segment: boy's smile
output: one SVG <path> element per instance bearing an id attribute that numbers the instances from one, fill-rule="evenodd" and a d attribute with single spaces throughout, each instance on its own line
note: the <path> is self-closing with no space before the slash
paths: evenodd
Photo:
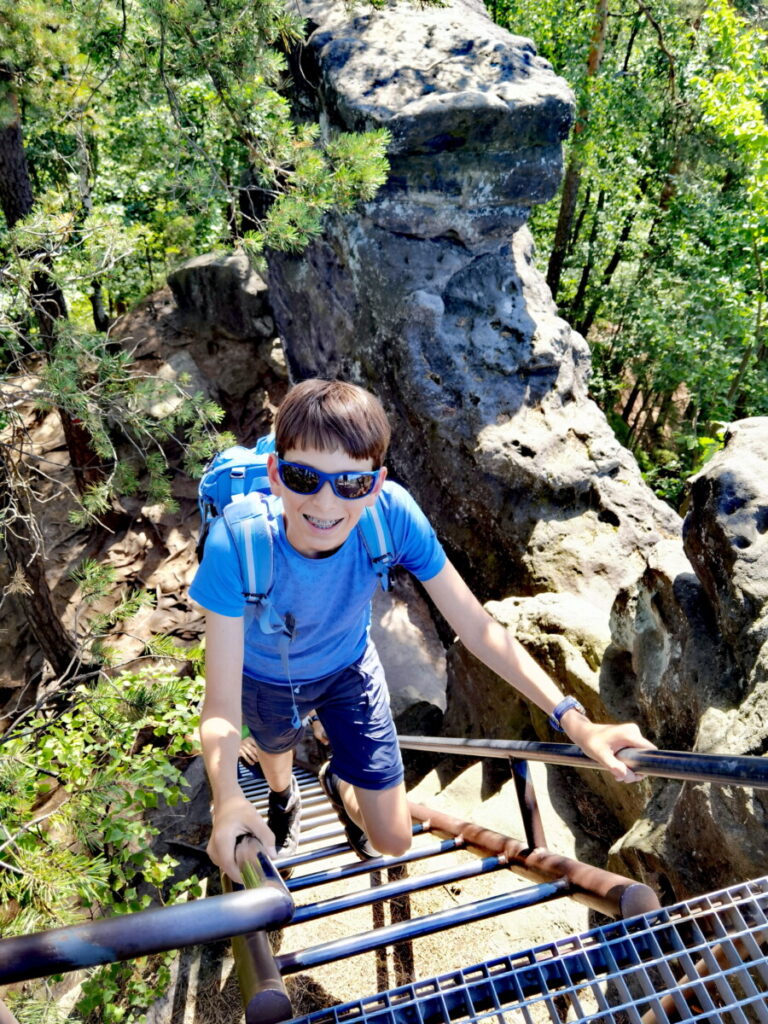
<path id="1" fill-rule="evenodd" d="M 349 500 L 338 497 L 327 480 L 317 493 L 307 495 L 294 492 L 283 483 L 277 471 L 277 457 L 271 454 L 268 461 L 268 471 L 272 492 L 281 497 L 287 538 L 292 547 L 304 556 L 312 558 L 328 556 L 341 547 L 359 521 L 365 508 L 374 504 L 386 476 L 386 469 L 382 468 L 374 490 L 366 497 Z M 284 461 L 313 468 L 330 474 L 348 471 L 362 472 L 374 469 L 372 459 L 354 459 L 341 450 L 331 452 L 314 449 L 290 449 L 284 453 Z"/>

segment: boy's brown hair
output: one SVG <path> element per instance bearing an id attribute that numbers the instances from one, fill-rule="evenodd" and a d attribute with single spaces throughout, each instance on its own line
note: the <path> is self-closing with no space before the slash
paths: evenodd
<path id="1" fill-rule="evenodd" d="M 322 451 L 342 450 L 352 459 L 373 459 L 373 468 L 379 468 L 382 464 L 389 444 L 391 429 L 385 413 L 378 399 L 362 388 L 350 383 L 338 380 L 307 379 L 291 388 L 279 408 L 275 422 L 276 450 L 281 459 L 287 450 L 298 448 L 312 448 Z"/>

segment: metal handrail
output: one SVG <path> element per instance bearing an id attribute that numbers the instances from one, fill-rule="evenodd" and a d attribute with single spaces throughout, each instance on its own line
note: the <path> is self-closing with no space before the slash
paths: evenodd
<path id="1" fill-rule="evenodd" d="M 618 758 L 631 769 L 643 775 L 648 776 L 727 785 L 731 784 L 768 789 L 768 757 L 710 754 L 675 751 L 626 748 L 617 753 Z M 585 755 L 578 746 L 567 744 L 490 739 L 470 739 L 441 737 L 399 736 L 400 748 L 407 750 L 477 757 L 512 758 L 603 770 L 608 770 Z"/>
<path id="2" fill-rule="evenodd" d="M 278 927 L 289 921 L 294 911 L 294 903 L 273 863 L 260 851 L 254 860 L 240 865 L 246 884 L 254 887 L 189 902 L 100 919 L 90 922 L 0 940 L 0 985 L 62 972 L 124 960 L 231 937 L 258 929 Z"/>
<path id="3" fill-rule="evenodd" d="M 107 963 L 280 926 L 288 922 L 294 911 L 293 899 L 271 861 L 260 851 L 251 863 L 253 870 L 248 880 L 255 887 L 187 903 L 108 918 L 34 934 L 0 940 L 0 985 L 74 969 Z M 618 756 L 629 768 L 647 776 L 756 787 L 768 789 L 768 757 L 722 755 L 625 748 Z M 506 740 L 400 736 L 400 746 L 407 750 L 463 756 L 504 758 L 603 769 L 574 745 Z M 269 999 L 283 994 L 269 991 Z"/>

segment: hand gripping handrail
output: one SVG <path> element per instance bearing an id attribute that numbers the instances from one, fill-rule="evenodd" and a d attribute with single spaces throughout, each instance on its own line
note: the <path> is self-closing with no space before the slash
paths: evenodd
<path id="1" fill-rule="evenodd" d="M 294 911 L 294 903 L 277 871 L 269 859 L 260 850 L 254 858 L 241 866 L 246 885 L 253 886 L 239 891 L 159 908 L 105 918 L 28 935 L 0 940 L 0 984 L 4 984 L 166 951 L 200 943 L 230 938 L 256 929 L 277 927 L 288 922 Z"/>
<path id="2" fill-rule="evenodd" d="M 626 748 L 619 752 L 618 758 L 631 769 L 643 775 L 724 785 L 737 785 L 768 789 L 768 757 L 694 753 L 675 751 Z M 588 757 L 576 745 L 542 742 L 532 742 L 490 739 L 469 739 L 444 737 L 398 736 L 401 749 L 417 751 L 476 757 L 512 758 L 603 770 L 608 770 Z"/>

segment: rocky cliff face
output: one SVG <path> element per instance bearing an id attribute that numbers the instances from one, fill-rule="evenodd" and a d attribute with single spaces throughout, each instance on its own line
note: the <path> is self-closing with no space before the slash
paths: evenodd
<path id="1" fill-rule="evenodd" d="M 768 442 L 768 418 L 755 418 L 730 425 L 723 448 L 691 482 L 690 503 L 683 530 L 686 561 L 680 549 L 664 546 L 637 582 L 620 593 L 614 606 L 613 641 L 625 654 L 631 666 L 627 678 L 659 745 L 708 753 L 765 756 L 768 751 L 768 488 L 764 465 Z M 626 870 L 661 875 L 676 892 L 699 891 L 763 873 L 768 862 L 768 791 L 669 782 L 656 784 L 654 795 L 638 821 L 613 849 L 613 860 Z"/>
<path id="2" fill-rule="evenodd" d="M 392 464 L 437 523 L 455 558 L 484 597 L 575 587 L 604 606 L 642 564 L 643 553 L 661 538 L 678 533 L 677 519 L 642 486 L 634 460 L 617 444 L 600 411 L 585 397 L 590 355 L 582 338 L 557 316 L 547 288 L 533 264 L 533 244 L 525 224 L 532 204 L 552 198 L 561 175 L 561 141 L 570 126 L 572 99 L 567 86 L 536 53 L 531 42 L 502 32 L 477 6 L 458 0 L 445 9 L 399 4 L 363 14 L 340 3 L 309 0 L 302 7 L 312 27 L 299 81 L 314 83 L 310 96 L 322 122 L 338 130 L 385 126 L 392 132 L 392 173 L 385 190 L 356 216 L 330 220 L 325 236 L 301 259 L 274 256 L 270 262 L 270 297 L 294 376 L 339 374 L 375 387 L 395 419 Z"/>
<path id="3" fill-rule="evenodd" d="M 482 599 L 518 596 L 489 607 L 516 631 L 569 692 L 576 692 L 597 719 L 633 717 L 662 745 L 687 748 L 700 741 L 709 714 L 734 715 L 723 735 L 724 749 L 760 749 L 759 727 L 740 725 L 739 694 L 763 701 L 728 645 L 746 632 L 762 651 L 763 626 L 747 626 L 759 605 L 747 566 L 736 581 L 736 561 L 751 558 L 762 515 L 714 560 L 710 556 L 718 513 L 705 511 L 717 486 L 702 475 L 693 490 L 696 509 L 686 541 L 694 572 L 680 544 L 681 521 L 644 486 L 632 455 L 622 449 L 587 393 L 589 355 L 585 342 L 558 315 L 535 261 L 526 221 L 531 205 L 553 197 L 561 172 L 560 144 L 571 122 L 570 90 L 535 53 L 532 43 L 495 28 L 478 4 L 457 0 L 440 9 L 399 3 L 363 13 L 336 0 L 301 0 L 311 33 L 296 70 L 297 100 L 330 131 L 386 126 L 392 134 L 390 181 L 379 196 L 353 216 L 329 218 L 324 236 L 300 258 L 273 255 L 269 267 L 270 300 L 293 376 L 339 375 L 369 386 L 384 400 L 396 428 L 390 464 L 424 507 L 456 561 Z M 616 852 L 640 869 L 666 874 L 679 891 L 691 891 L 704 876 L 675 868 L 689 844 L 668 787 L 617 788 L 593 772 L 592 785 L 625 828 L 640 816 L 655 821 L 673 816 L 673 827 L 643 860 L 631 835 Z M 550 739 L 543 717 L 528 719 L 516 701 L 460 650 L 454 652 L 446 732 L 507 735 L 527 727 Z M 683 790 L 686 812 L 718 820 L 710 793 L 696 801 Z M 728 522 L 750 518 L 743 503 Z M 742 811 L 756 828 L 762 810 Z M 727 595 L 738 617 L 721 604 Z"/>

